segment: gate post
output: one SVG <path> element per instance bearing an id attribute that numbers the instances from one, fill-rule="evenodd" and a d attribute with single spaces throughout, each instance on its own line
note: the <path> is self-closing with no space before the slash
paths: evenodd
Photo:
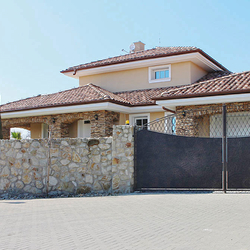
<path id="1" fill-rule="evenodd" d="M 138 191 L 137 188 L 137 135 L 138 129 L 136 125 L 134 127 L 134 136 L 133 134 L 134 138 L 134 191 Z"/>
<path id="2" fill-rule="evenodd" d="M 226 106 L 224 103 L 222 109 L 222 114 L 223 118 L 222 120 L 223 128 L 222 145 L 222 161 L 223 167 L 222 165 L 223 171 L 223 179 L 222 177 L 223 183 L 223 189 L 224 193 L 226 193 L 227 187 L 227 123 L 227 113 Z"/>

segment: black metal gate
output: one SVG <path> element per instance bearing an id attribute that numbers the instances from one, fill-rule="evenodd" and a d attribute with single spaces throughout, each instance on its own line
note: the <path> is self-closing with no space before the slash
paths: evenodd
<path id="1" fill-rule="evenodd" d="M 183 111 L 162 118 L 141 127 L 135 127 L 135 190 L 187 189 L 206 190 L 249 189 L 250 187 L 250 113 L 242 111 L 243 107 L 240 108 L 232 105 L 228 107 L 224 106 L 213 108 Z"/>

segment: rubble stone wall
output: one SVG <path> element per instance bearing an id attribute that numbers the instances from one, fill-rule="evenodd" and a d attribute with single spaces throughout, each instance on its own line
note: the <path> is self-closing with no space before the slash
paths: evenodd
<path id="1" fill-rule="evenodd" d="M 68 139 L 70 138 L 53 139 L 50 143 L 47 139 L 31 140 L 0 140 L 0 193 L 30 193 L 38 195 L 46 193 L 47 183 L 51 194 L 75 194 L 95 192 L 109 193 L 114 192 L 129 192 L 133 191 L 133 173 L 134 169 L 133 164 L 133 155 L 134 151 L 133 142 L 133 130 L 132 126 L 114 126 L 114 133 L 113 137 L 103 137 L 94 139 L 90 138 L 86 139 Z"/>

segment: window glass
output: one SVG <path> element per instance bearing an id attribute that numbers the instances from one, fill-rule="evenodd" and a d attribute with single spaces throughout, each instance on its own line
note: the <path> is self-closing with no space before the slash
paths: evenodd
<path id="1" fill-rule="evenodd" d="M 169 70 L 157 70 L 159 71 L 155 71 L 155 79 L 160 79 L 169 78 Z"/>
<path id="2" fill-rule="evenodd" d="M 136 121 L 136 125 L 141 126 L 142 124 L 142 120 L 141 119 L 137 119 Z"/>
<path id="3" fill-rule="evenodd" d="M 135 124 L 138 126 L 143 126 L 144 128 L 144 124 L 145 126 L 148 122 L 148 119 L 145 117 L 137 117 L 139 118 L 134 118 L 135 120 Z"/>
<path id="4" fill-rule="evenodd" d="M 165 71 L 160 71 L 160 78 L 165 78 Z"/>

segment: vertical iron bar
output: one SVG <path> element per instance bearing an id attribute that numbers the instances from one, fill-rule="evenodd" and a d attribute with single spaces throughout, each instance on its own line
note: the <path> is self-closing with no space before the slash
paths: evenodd
<path id="1" fill-rule="evenodd" d="M 138 129 L 136 125 L 134 127 L 134 190 L 132 191 L 137 191 L 137 137 Z"/>
<path id="2" fill-rule="evenodd" d="M 227 187 L 227 125 L 226 127 L 227 119 L 227 113 L 226 106 L 227 105 L 223 104 L 223 108 L 222 112 L 223 118 L 223 128 L 222 145 L 222 152 L 223 176 L 223 189 L 224 193 L 226 193 Z"/>

